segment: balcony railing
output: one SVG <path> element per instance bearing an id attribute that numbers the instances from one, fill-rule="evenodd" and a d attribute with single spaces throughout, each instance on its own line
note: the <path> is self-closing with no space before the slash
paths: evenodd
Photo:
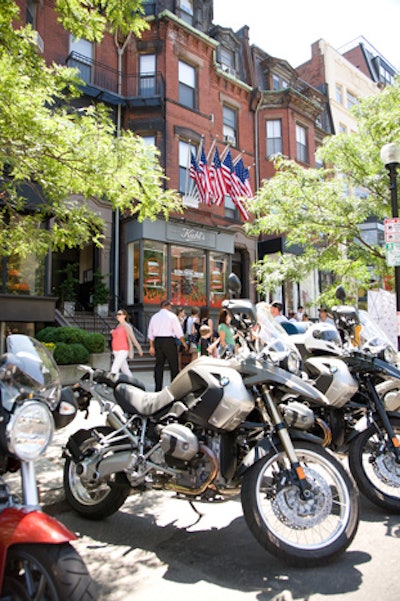
<path id="1" fill-rule="evenodd" d="M 86 83 L 85 92 L 97 97 L 96 90 L 107 92 L 115 96 L 115 103 L 119 99 L 121 104 L 125 103 L 134 104 L 138 102 L 142 104 L 154 104 L 161 101 L 164 97 L 165 91 L 163 78 L 160 72 L 135 75 L 121 74 L 120 80 L 117 70 L 82 55 L 76 52 L 71 52 L 67 58 L 67 66 L 79 69 L 80 78 Z"/>

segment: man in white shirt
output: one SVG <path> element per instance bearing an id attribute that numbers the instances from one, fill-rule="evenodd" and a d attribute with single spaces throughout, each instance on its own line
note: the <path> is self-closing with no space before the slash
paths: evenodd
<path id="1" fill-rule="evenodd" d="M 271 314 L 274 318 L 274 319 L 280 323 L 285 322 L 289 321 L 288 320 L 285 315 L 282 314 L 283 307 L 282 303 L 278 302 L 279 301 L 274 301 L 270 306 L 270 310 Z"/>
<path id="2" fill-rule="evenodd" d="M 149 353 L 156 358 L 154 373 L 155 385 L 155 391 L 162 390 L 165 361 L 167 360 L 170 368 L 171 376 L 171 381 L 175 378 L 179 371 L 178 362 L 178 353 L 177 338 L 181 341 L 183 348 L 188 349 L 184 336 L 183 331 L 177 316 L 172 310 L 172 305 L 170 300 L 162 301 L 160 310 L 152 316 L 149 323 L 147 336 L 149 340 L 150 346 Z"/>

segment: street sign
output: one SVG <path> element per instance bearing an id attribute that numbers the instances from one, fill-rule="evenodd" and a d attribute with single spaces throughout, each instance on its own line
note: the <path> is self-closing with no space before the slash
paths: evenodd
<path id="1" fill-rule="evenodd" d="M 396 217 L 396 218 L 385 219 L 384 222 L 385 242 L 400 242 L 400 218 Z"/>
<path id="2" fill-rule="evenodd" d="M 386 242 L 386 261 L 388 266 L 395 267 L 400 266 L 400 242 Z"/>

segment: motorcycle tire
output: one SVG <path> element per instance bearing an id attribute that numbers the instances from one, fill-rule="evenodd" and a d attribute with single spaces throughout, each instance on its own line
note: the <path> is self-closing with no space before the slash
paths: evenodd
<path id="1" fill-rule="evenodd" d="M 296 478 L 287 478 L 291 471 L 289 461 L 283 447 L 279 445 L 245 471 L 242 484 L 241 499 L 245 520 L 251 532 L 264 549 L 284 560 L 287 564 L 298 567 L 312 567 L 323 564 L 339 555 L 350 545 L 357 531 L 359 520 L 359 508 L 358 491 L 352 479 L 337 459 L 329 452 L 318 445 L 305 441 L 295 441 L 294 445 L 298 459 L 311 486 L 312 495 L 307 499 L 303 498 Z"/>
<path id="2" fill-rule="evenodd" d="M 94 584 L 81 557 L 74 547 L 68 543 L 58 545 L 54 544 L 20 544 L 12 546 L 8 551 L 5 570 L 6 575 L 2 589 L 1 598 L 6 598 L 12 601 L 27 601 L 33 599 L 41 601 L 93 601 L 99 597 Z"/>
<path id="3" fill-rule="evenodd" d="M 348 456 L 350 470 L 360 490 L 372 503 L 392 513 L 400 513 L 400 464 L 396 463 L 395 457 L 390 445 L 387 434 L 379 420 L 371 425 L 356 437 L 350 446 Z M 400 419 L 390 415 L 389 419 L 395 435 L 400 443 Z"/>
<path id="4" fill-rule="evenodd" d="M 66 499 L 74 510 L 87 519 L 98 520 L 105 518 L 115 513 L 122 506 L 129 494 L 131 489 L 126 477 L 124 473 L 117 473 L 109 476 L 107 482 L 99 482 L 97 487 L 86 488 L 82 482 L 77 472 L 77 466 L 71 457 L 67 457 L 64 466 L 63 483 Z M 97 445 L 97 440 L 88 429 L 86 439 L 81 441 L 79 447 L 83 454 L 89 453 L 96 443 Z M 106 434 L 112 432 L 112 429 L 107 427 L 97 427 L 96 430 Z"/>

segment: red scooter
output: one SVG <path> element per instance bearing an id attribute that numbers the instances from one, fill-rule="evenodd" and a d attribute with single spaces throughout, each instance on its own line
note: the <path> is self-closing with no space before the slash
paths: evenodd
<path id="1" fill-rule="evenodd" d="M 77 537 L 58 521 L 42 512 L 40 508 L 34 462 L 44 452 L 51 440 L 55 428 L 65 427 L 75 417 L 77 406 L 72 392 L 68 389 L 62 390 L 58 369 L 53 359 L 43 346 L 34 339 L 23 335 L 12 335 L 7 338 L 7 351 L 0 359 L 0 601 L 92 601 L 96 598 L 94 586 L 83 560 L 71 544 Z M 22 498 L 18 499 L 11 491 L 3 476 L 18 470 L 21 474 Z"/>

